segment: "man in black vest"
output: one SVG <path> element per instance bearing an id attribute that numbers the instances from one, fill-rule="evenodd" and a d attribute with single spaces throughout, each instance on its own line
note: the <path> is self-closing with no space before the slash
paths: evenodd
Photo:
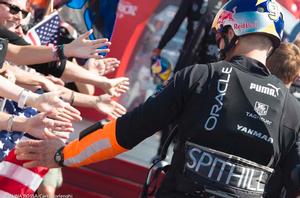
<path id="1" fill-rule="evenodd" d="M 171 165 L 156 195 L 158 197 L 277 197 L 283 186 L 294 191 L 298 190 L 299 170 L 295 164 L 299 164 L 299 154 L 295 145 L 300 127 L 300 107 L 297 100 L 292 96 L 282 82 L 273 76 L 265 66 L 267 58 L 275 47 L 279 46 L 284 26 L 283 17 L 278 4 L 273 0 L 231 0 L 221 8 L 214 20 L 212 28 L 216 33 L 219 46 L 224 60 L 216 63 L 190 66 L 176 73 L 174 77 L 162 91 L 151 97 L 143 104 L 125 115 L 103 126 L 97 123 L 82 132 L 79 138 L 66 146 L 53 137 L 43 141 L 28 141 L 19 144 L 17 150 L 17 159 L 33 160 L 24 164 L 28 167 L 40 166 L 54 167 L 63 166 L 78 167 L 110 158 L 133 147 L 162 128 L 172 123 L 176 123 L 178 127 L 178 141 L 175 147 Z"/>

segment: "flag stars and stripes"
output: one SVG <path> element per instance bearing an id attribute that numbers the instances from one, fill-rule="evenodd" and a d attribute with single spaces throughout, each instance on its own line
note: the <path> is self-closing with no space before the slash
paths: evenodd
<path id="1" fill-rule="evenodd" d="M 53 44 L 57 44 L 58 35 L 60 35 L 60 19 L 57 13 L 55 13 L 51 16 L 50 16 L 43 21 L 42 21 L 34 27 L 28 31 L 28 36 L 32 43 L 37 44 L 46 45 Z"/>
<path id="2" fill-rule="evenodd" d="M 15 144 L 18 144 L 20 141 L 20 139 L 17 139 L 15 142 Z"/>
<path id="3" fill-rule="evenodd" d="M 24 162 L 17 160 L 14 152 L 14 148 L 17 143 L 23 138 L 24 133 L 15 131 L 11 132 L 4 131 L 0 131 L 0 184 L 0 197 L 16 197 L 12 195 L 32 195 L 34 198 L 33 194 L 40 184 L 42 180 L 42 178 L 46 173 L 48 169 L 40 167 L 29 170 L 22 166 Z M 8 113 L 23 117 L 31 117 L 37 114 L 37 110 L 30 107 L 26 107 L 25 109 L 20 109 L 17 105 L 17 103 L 9 100 L 6 100 L 5 106 L 4 110 Z M 6 136 L 9 135 L 9 138 Z"/>
<path id="4" fill-rule="evenodd" d="M 6 155 L 7 150 L 11 151 L 20 140 L 24 134 L 23 132 L 16 132 L 18 131 L 8 132 L 4 130 L 3 130 L 1 131 L 0 132 L 0 162 L 3 160 Z M 11 114 L 13 114 L 20 117 L 31 117 L 37 114 L 37 110 L 30 107 L 26 107 L 25 109 L 21 109 L 17 107 L 17 103 L 7 99 L 4 110 L 8 113 Z"/>
<path id="5" fill-rule="evenodd" d="M 3 152 L 5 156 L 9 156 L 8 155 L 10 151 L 11 150 L 7 149 Z"/>
<path id="6" fill-rule="evenodd" d="M 23 135 L 23 133 L 19 132 L 8 132 L 3 130 L 1 131 L 0 132 L 0 162 L 5 158 L 3 157 L 7 156 L 7 152 L 8 152 L 13 149 L 16 144 L 20 141 L 20 139 Z"/>
<path id="7" fill-rule="evenodd" d="M 3 135 L 6 141 L 7 140 L 11 140 L 12 137 L 10 136 L 9 132 L 5 131 L 7 132 L 3 132 L 4 134 Z"/>

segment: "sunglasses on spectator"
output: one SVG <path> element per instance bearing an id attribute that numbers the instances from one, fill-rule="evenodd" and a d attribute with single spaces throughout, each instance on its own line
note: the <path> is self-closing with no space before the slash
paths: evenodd
<path id="1" fill-rule="evenodd" d="M 10 11 L 9 9 L 9 12 L 14 15 L 19 13 L 20 12 L 22 13 L 22 17 L 23 19 L 26 18 L 29 12 L 21 9 L 17 6 L 9 3 L 8 2 L 4 2 L 0 1 L 0 4 L 4 4 L 9 7 Z"/>

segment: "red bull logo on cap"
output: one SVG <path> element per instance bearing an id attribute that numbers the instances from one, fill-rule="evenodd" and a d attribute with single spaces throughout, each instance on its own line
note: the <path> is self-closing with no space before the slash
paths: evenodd
<path id="1" fill-rule="evenodd" d="M 236 13 L 236 8 L 238 7 L 234 7 L 233 10 L 233 12 L 225 10 L 222 12 L 218 18 L 218 22 L 217 23 L 224 26 L 228 24 L 228 23 L 232 23 L 236 22 L 236 18 L 235 20 L 234 16 Z"/>
<path id="2" fill-rule="evenodd" d="M 239 24 L 234 24 L 234 29 L 238 30 L 252 28 L 257 28 L 257 24 L 255 23 L 243 23 Z"/>

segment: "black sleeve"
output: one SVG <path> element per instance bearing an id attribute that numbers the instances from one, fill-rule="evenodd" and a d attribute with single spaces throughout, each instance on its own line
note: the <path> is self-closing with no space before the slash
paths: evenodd
<path id="1" fill-rule="evenodd" d="M 286 159 L 283 168 L 283 174 L 282 172 L 283 177 L 284 187 L 286 195 L 286 197 L 297 197 L 300 193 L 300 145 L 300 139 L 299 137 L 297 143 L 293 146 Z"/>
<path id="2" fill-rule="evenodd" d="M 158 46 L 159 49 L 163 49 L 166 45 L 172 38 L 175 35 L 183 21 L 187 15 L 187 14 L 189 7 L 189 0 L 182 0 L 182 1 L 176 14 L 172 21 L 170 23 L 167 29 L 161 39 Z"/>
<path id="3" fill-rule="evenodd" d="M 300 126 L 299 122 L 300 118 L 300 106 L 298 101 L 294 97 L 289 94 L 287 98 L 287 104 L 283 111 L 283 119 L 282 126 L 283 124 L 282 138 L 280 142 L 282 148 L 284 152 L 281 154 L 282 160 L 280 164 L 280 170 L 282 170 L 282 179 L 277 181 L 282 181 L 286 193 L 286 197 L 298 197 L 295 195 L 300 195 L 300 139 L 299 132 Z"/>
<path id="4" fill-rule="evenodd" d="M 27 66 L 36 70 L 36 71 L 45 75 L 49 75 L 50 74 L 56 77 L 60 78 L 62 75 L 65 69 L 66 63 L 67 62 L 66 60 L 62 60 L 61 62 L 58 61 L 46 63 L 41 64 L 29 65 Z"/>
<path id="5" fill-rule="evenodd" d="M 0 37 L 3 38 L 7 39 L 9 42 L 10 43 L 14 44 L 15 45 L 29 45 L 29 43 L 28 43 L 22 38 L 15 33 L 10 31 L 9 30 L 5 28 L 0 26 Z"/>
<path id="6" fill-rule="evenodd" d="M 50 74 L 56 77 L 61 77 L 65 69 L 66 63 L 65 59 L 64 61 L 58 62 L 60 61 L 56 61 L 47 63 L 31 65 L 27 65 L 32 68 L 33 68 L 40 73 L 45 74 L 43 75 L 48 75 Z M 3 27 L 0 27 L 0 36 L 1 38 L 5 38 L 9 40 L 9 43 L 16 45 L 20 45 L 24 46 L 27 45 L 31 45 L 15 33 L 10 31 Z"/>
<path id="7" fill-rule="evenodd" d="M 196 89 L 201 92 L 203 85 L 207 82 L 208 74 L 208 65 L 194 65 L 186 68 L 176 73 L 174 77 L 161 92 L 159 92 L 150 97 L 145 103 L 136 108 L 132 111 L 117 119 L 116 134 L 118 143 L 125 148 L 130 149 L 148 137 L 177 120 L 183 111 L 187 101 L 191 94 Z"/>

